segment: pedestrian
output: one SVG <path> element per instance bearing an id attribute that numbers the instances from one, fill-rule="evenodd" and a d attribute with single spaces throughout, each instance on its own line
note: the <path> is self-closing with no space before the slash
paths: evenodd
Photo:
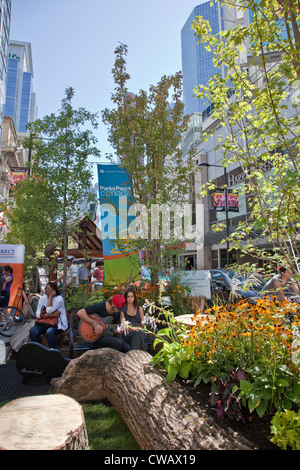
<path id="1" fill-rule="evenodd" d="M 11 286 L 14 280 L 13 271 L 13 270 L 10 265 L 6 265 L 3 267 L 3 271 L 5 280 L 5 287 L 3 284 L 3 292 L 2 290 L 3 296 L 2 303 L 2 307 L 5 307 L 9 305 L 10 295 Z"/>
<path id="2" fill-rule="evenodd" d="M 71 256 L 67 256 L 67 266 L 66 281 L 67 297 L 69 297 L 73 292 L 75 287 L 77 287 L 78 283 L 78 272 L 77 268 L 73 263 L 73 257 Z M 63 274 L 57 278 L 54 282 L 58 282 L 62 280 L 63 278 Z"/>
<path id="3" fill-rule="evenodd" d="M 102 262 L 101 261 L 97 261 L 96 264 L 96 268 L 94 271 L 93 276 L 95 279 L 97 283 L 103 283 L 104 279 L 104 266 Z"/>
<path id="4" fill-rule="evenodd" d="M 78 270 L 79 286 L 85 286 L 87 287 L 90 281 L 91 267 L 91 261 L 89 260 L 85 260 L 83 266 L 80 266 Z"/>
<path id="5" fill-rule="evenodd" d="M 3 267 L 4 266 L 0 265 L 0 307 L 2 307 L 2 301 L 4 297 L 5 279 Z"/>

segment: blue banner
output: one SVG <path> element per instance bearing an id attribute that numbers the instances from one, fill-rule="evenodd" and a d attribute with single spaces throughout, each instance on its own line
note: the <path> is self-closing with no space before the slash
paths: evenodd
<path id="1" fill-rule="evenodd" d="M 133 202 L 131 186 L 129 178 L 125 171 L 115 164 L 98 164 L 98 185 L 100 205 L 100 223 L 101 227 L 105 277 L 105 284 L 121 284 L 134 281 L 139 278 L 139 273 L 138 252 L 134 247 L 131 239 L 128 233 L 128 226 L 130 222 L 130 217 L 128 217 L 128 208 Z"/>

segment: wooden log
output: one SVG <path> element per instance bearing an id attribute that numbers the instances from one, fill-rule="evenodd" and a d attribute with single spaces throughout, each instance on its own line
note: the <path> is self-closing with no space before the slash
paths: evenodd
<path id="1" fill-rule="evenodd" d="M 59 394 L 53 394 L 51 395 L 28 397 L 17 399 L 10 402 L 0 408 L 0 450 L 88 450 L 88 441 L 87 434 L 82 407 L 72 398 Z"/>
<path id="2" fill-rule="evenodd" d="M 108 399 L 126 424 L 135 438 L 142 450 L 245 450 L 256 449 L 255 445 L 235 432 L 223 422 L 219 423 L 205 407 L 195 403 L 191 397 L 187 395 L 178 383 L 174 382 L 168 384 L 165 378 L 166 374 L 150 365 L 151 356 L 143 351 L 130 351 L 126 354 L 107 348 L 89 351 L 69 363 L 61 378 L 50 381 L 56 391 L 72 396 L 79 402 L 95 400 Z"/>

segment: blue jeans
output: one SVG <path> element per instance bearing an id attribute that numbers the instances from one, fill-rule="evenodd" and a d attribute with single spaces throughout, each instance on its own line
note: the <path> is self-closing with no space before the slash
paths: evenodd
<path id="1" fill-rule="evenodd" d="M 40 342 L 40 339 L 41 335 L 46 334 L 46 338 L 50 349 L 57 349 L 57 341 L 56 337 L 58 330 L 57 326 L 55 327 L 50 327 L 46 325 L 38 325 L 36 324 L 31 328 L 30 333 L 30 338 L 32 342 Z"/>

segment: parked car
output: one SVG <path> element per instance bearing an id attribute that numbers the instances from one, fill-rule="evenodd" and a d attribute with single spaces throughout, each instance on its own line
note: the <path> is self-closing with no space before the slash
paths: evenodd
<path id="1" fill-rule="evenodd" d="M 229 302 L 237 301 L 240 299 L 253 299 L 261 297 L 261 293 L 262 289 L 265 284 L 265 280 L 258 274 L 251 276 L 252 280 L 250 283 L 248 277 L 232 270 L 222 269 L 210 269 L 211 287 L 211 301 L 207 303 L 212 305 L 214 301 Z"/>
<path id="2" fill-rule="evenodd" d="M 140 274 L 141 280 L 145 280 L 150 283 L 151 281 L 151 270 L 147 267 L 142 266 L 140 269 Z M 168 281 L 170 280 L 169 276 L 165 275 L 162 275 L 161 271 L 160 273 L 159 271 L 158 278 L 159 282 L 162 278 L 164 281 Z"/>

